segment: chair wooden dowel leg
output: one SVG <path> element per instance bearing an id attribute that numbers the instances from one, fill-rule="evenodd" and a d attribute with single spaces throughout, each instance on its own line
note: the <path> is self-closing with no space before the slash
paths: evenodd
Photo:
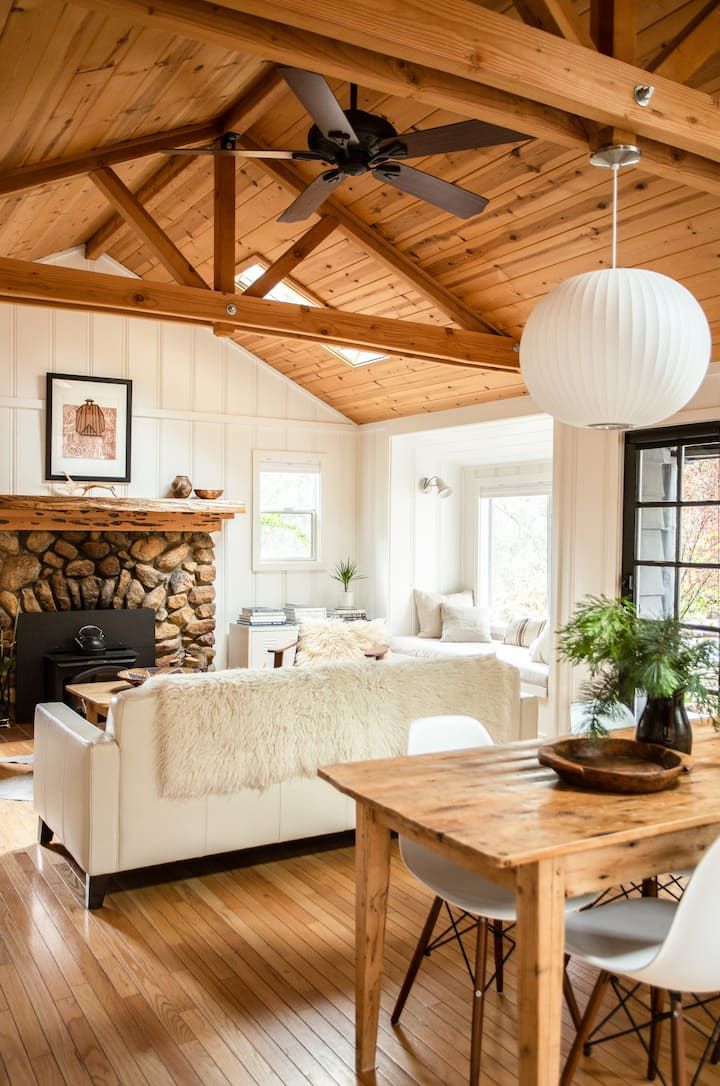
<path id="1" fill-rule="evenodd" d="M 611 974 L 606 971 L 601 971 L 588 1001 L 585 1012 L 574 1040 L 561 1075 L 560 1086 L 570 1086 L 581 1057 L 585 1043 L 590 1033 L 611 978 Z"/>
<path id="2" fill-rule="evenodd" d="M 672 1086 L 687 1086 L 687 1079 L 685 1051 L 684 1019 L 683 1015 L 682 1000 L 679 993 L 670 992 L 670 1006 L 672 1014 L 671 1021 L 672 1059 Z"/>
<path id="3" fill-rule="evenodd" d="M 660 1045 L 663 1020 L 658 1017 L 662 1014 L 665 998 L 665 993 L 663 989 L 651 988 L 651 1003 L 652 1021 L 648 1049 L 647 1079 L 652 1082 L 657 1076 L 657 1062 Z"/>
<path id="4" fill-rule="evenodd" d="M 504 985 L 504 973 L 503 930 L 502 921 L 492 921 L 494 956 L 494 961 L 496 988 L 498 993 L 502 993 Z"/>
<path id="5" fill-rule="evenodd" d="M 478 1086 L 481 1066 L 485 994 L 485 981 L 487 968 L 488 920 L 480 917 L 477 924 L 477 935 L 474 982 L 471 1036 L 470 1076 L 469 1081 L 470 1086 Z"/>
<path id="6" fill-rule="evenodd" d="M 567 967 L 570 960 L 570 955 L 566 954 L 564 958 L 563 987 L 563 994 L 576 1031 L 579 1029 L 582 1019 L 572 985 L 567 971 Z"/>
<path id="7" fill-rule="evenodd" d="M 430 941 L 443 901 L 442 897 L 436 896 L 433 901 L 417 944 L 406 975 L 396 1001 L 391 1017 L 391 1022 L 394 1026 L 399 1019 L 421 964 L 427 946 Z"/>

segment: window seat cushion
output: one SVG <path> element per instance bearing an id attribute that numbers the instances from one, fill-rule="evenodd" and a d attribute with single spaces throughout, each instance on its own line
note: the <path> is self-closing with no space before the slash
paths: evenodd
<path id="1" fill-rule="evenodd" d="M 520 673 L 520 680 L 523 685 L 532 688 L 532 692 L 542 696 L 547 693 L 549 668 L 547 664 L 532 661 L 528 647 L 508 645 L 496 640 L 488 642 L 445 642 L 437 638 L 421 638 L 417 636 L 401 635 L 391 637 L 391 651 L 395 653 L 424 658 L 448 656 L 495 655 L 500 659 L 517 667 Z"/>

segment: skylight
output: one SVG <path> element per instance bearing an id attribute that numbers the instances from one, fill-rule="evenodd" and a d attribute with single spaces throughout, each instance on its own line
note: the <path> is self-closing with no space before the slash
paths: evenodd
<path id="1" fill-rule="evenodd" d="M 324 346 L 324 349 L 335 355 L 352 366 L 361 366 L 386 358 L 385 354 L 366 351 L 361 349 L 346 347 L 335 347 Z M 281 281 L 270 290 L 265 297 L 274 300 L 289 303 L 318 307 L 318 303 L 304 295 L 288 283 Z M 267 270 L 261 263 L 252 263 L 236 275 L 235 280 L 238 287 L 244 288 L 249 286 L 257 280 Z"/>

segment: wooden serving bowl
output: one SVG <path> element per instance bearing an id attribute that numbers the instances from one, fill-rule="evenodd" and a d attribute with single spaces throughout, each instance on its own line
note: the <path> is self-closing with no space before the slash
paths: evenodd
<path id="1" fill-rule="evenodd" d="M 673 786 L 681 774 L 690 770 L 692 761 L 685 755 L 662 746 L 627 739 L 595 737 L 579 737 L 560 740 L 539 748 L 538 759 L 541 764 L 552 768 L 563 781 L 576 787 L 602 792 L 637 794 L 659 791 Z"/>
<path id="2" fill-rule="evenodd" d="M 194 493 L 197 498 L 208 500 L 214 500 L 222 496 L 223 492 L 223 489 L 201 489 L 195 488 Z"/>

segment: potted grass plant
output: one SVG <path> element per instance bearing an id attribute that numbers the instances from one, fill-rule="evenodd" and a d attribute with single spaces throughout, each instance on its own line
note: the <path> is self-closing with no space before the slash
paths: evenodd
<path id="1" fill-rule="evenodd" d="M 584 723 L 589 733 L 596 735 L 608 734 L 604 722 L 620 715 L 623 706 L 633 706 L 636 692 L 645 695 L 646 703 L 637 726 L 636 738 L 689 753 L 692 745 L 692 733 L 686 709 L 686 704 L 703 716 L 710 717 L 716 726 L 720 725 L 720 694 L 718 690 L 718 646 L 710 640 L 697 640 L 679 620 L 667 617 L 658 619 L 641 617 L 630 600 L 590 596 L 579 605 L 572 618 L 559 632 L 560 657 L 574 664 L 586 664 L 590 677 L 580 690 L 585 702 Z"/>
<path id="2" fill-rule="evenodd" d="M 331 575 L 333 579 L 341 583 L 344 591 L 342 606 L 346 608 L 353 608 L 355 601 L 354 596 L 354 592 L 351 586 L 353 582 L 365 578 L 358 570 L 357 564 L 349 558 L 338 561 Z"/>

